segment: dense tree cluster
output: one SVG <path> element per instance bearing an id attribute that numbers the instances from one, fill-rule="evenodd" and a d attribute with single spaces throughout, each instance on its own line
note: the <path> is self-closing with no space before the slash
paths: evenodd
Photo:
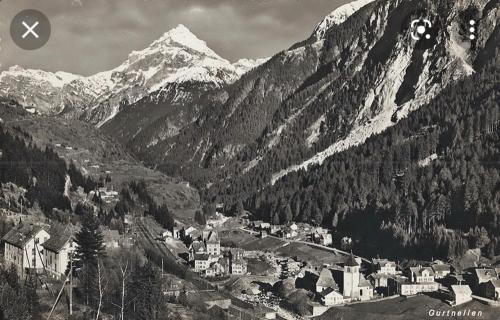
<path id="1" fill-rule="evenodd" d="M 226 191 L 214 188 L 213 192 L 221 202 L 236 202 L 238 198 L 247 198 L 245 206 L 263 219 L 276 223 L 285 223 L 292 220 L 308 222 L 333 228 L 340 234 L 350 235 L 357 238 L 357 246 L 369 254 L 377 254 L 380 247 L 374 248 L 374 243 L 380 243 L 380 237 L 387 237 L 385 249 L 390 255 L 413 254 L 431 255 L 435 252 L 448 257 L 459 255 L 469 248 L 485 248 L 491 252 L 498 252 L 499 248 L 494 248 L 499 236 L 500 190 L 499 164 L 500 154 L 500 105 L 500 70 L 498 61 L 494 61 L 490 65 L 473 76 L 449 87 L 432 102 L 416 111 L 382 134 L 369 138 L 365 144 L 329 158 L 321 165 L 287 175 L 274 186 L 270 186 L 254 194 L 264 182 L 269 180 L 271 170 L 234 180 Z"/>
<path id="2" fill-rule="evenodd" d="M 36 293 L 36 277 L 29 277 L 24 280 L 20 279 L 13 264 L 9 269 L 6 269 L 2 266 L 0 266 L 0 318 L 5 319 L 28 320 L 37 319 L 39 303 L 38 297 Z"/>
<path id="3" fill-rule="evenodd" d="M 131 181 L 130 186 L 131 190 L 137 195 L 139 199 L 147 208 L 145 213 L 152 216 L 160 225 L 166 229 L 171 230 L 174 226 L 174 220 L 173 215 L 168 208 L 166 204 L 158 205 L 148 191 L 146 183 L 142 180 L 140 181 Z"/>
<path id="4" fill-rule="evenodd" d="M 0 165 L 0 183 L 11 182 L 28 190 L 27 197 L 31 205 L 38 203 L 40 207 L 47 215 L 51 216 L 53 208 L 63 209 L 70 209 L 70 202 L 64 195 L 66 176 L 68 175 L 71 180 L 74 188 L 81 186 L 87 189 L 92 188 L 93 183 L 90 178 L 85 178 L 77 168 L 71 163 L 68 168 L 65 161 L 58 156 L 49 146 L 43 150 L 34 144 L 31 137 L 18 128 L 16 130 L 21 133 L 18 136 L 13 134 L 0 125 L 0 150 L 2 150 Z"/>

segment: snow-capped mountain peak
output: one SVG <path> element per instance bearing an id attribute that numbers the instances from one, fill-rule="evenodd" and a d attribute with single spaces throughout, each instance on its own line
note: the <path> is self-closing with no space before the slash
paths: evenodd
<path id="1" fill-rule="evenodd" d="M 99 126 L 113 118 L 125 104 L 133 103 L 152 93 L 172 84 L 196 83 L 218 87 L 233 82 L 252 67 L 235 66 L 218 55 L 184 25 L 178 25 L 153 42 L 144 50 L 131 52 L 126 61 L 116 68 L 87 77 L 61 72 L 54 73 L 38 70 L 25 69 L 17 66 L 1 73 L 0 95 L 16 100 L 22 105 L 36 108 L 38 112 L 45 114 L 57 114 L 64 112 L 67 116 L 83 118 Z"/>
<path id="2" fill-rule="evenodd" d="M 180 23 L 178 26 L 165 33 L 162 37 L 153 43 L 153 45 L 160 43 L 169 44 L 176 43 L 183 46 L 194 50 L 207 55 L 219 58 L 221 57 L 208 47 L 205 41 L 201 40 L 186 27 Z"/>
<path id="3" fill-rule="evenodd" d="M 357 0 L 339 7 L 327 16 L 324 19 L 324 20 L 317 25 L 313 33 L 317 39 L 321 39 L 330 28 L 335 25 L 339 25 L 346 21 L 350 16 L 363 7 L 376 0 Z"/>
<path id="4" fill-rule="evenodd" d="M 8 77 L 23 78 L 30 78 L 30 79 L 45 83 L 46 82 L 53 86 L 57 88 L 62 88 L 66 84 L 72 81 L 81 77 L 82 76 L 69 73 L 59 71 L 55 73 L 48 72 L 40 70 L 32 69 L 26 69 L 18 65 L 10 67 L 7 71 L 0 73 L 0 80 Z"/>

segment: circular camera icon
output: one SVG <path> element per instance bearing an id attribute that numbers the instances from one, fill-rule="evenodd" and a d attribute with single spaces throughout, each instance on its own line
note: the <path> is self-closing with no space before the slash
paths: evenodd
<path id="1" fill-rule="evenodd" d="M 430 20 L 426 19 L 416 19 L 411 22 L 411 30 L 412 28 L 411 37 L 416 41 L 418 41 L 422 39 L 426 39 L 428 40 L 432 38 L 430 31 L 431 30 L 433 25 L 432 24 Z"/>

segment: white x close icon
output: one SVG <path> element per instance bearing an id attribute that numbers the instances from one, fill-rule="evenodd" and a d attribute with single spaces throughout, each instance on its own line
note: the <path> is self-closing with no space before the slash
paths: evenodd
<path id="1" fill-rule="evenodd" d="M 31 26 L 30 26 L 24 21 L 22 22 L 23 26 L 28 30 L 22 35 L 23 40 L 24 39 L 29 35 L 31 34 L 32 35 L 37 39 L 39 38 L 39 36 L 34 30 L 39 24 L 39 22 L 37 21 Z"/>

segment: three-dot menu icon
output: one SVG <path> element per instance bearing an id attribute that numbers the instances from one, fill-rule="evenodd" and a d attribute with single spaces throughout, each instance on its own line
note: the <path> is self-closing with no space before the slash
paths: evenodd
<path id="1" fill-rule="evenodd" d="M 472 41 L 477 39 L 477 20 L 474 19 L 470 19 L 468 23 L 469 39 L 472 40 Z"/>

